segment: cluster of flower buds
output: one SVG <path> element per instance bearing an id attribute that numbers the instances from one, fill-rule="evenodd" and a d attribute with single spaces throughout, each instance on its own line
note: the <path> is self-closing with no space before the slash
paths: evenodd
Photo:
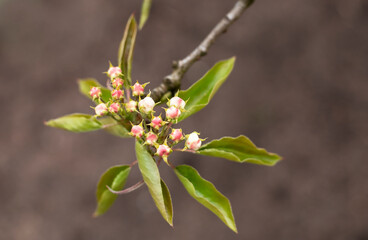
<path id="1" fill-rule="evenodd" d="M 176 95 L 167 101 L 168 108 L 165 108 L 165 115 L 164 120 L 161 115 L 155 116 L 154 108 L 156 104 L 149 94 L 145 94 L 144 89 L 148 83 L 141 84 L 137 81 L 133 86 L 128 86 L 124 85 L 124 77 L 120 68 L 116 67 L 110 65 L 107 74 L 110 78 L 112 84 L 111 97 L 107 103 L 102 98 L 102 93 L 100 87 L 92 87 L 90 91 L 90 97 L 99 104 L 95 108 L 96 117 L 110 116 L 119 122 L 131 123 L 130 135 L 134 137 L 140 142 L 145 145 L 150 149 L 151 153 L 161 157 L 165 162 L 169 164 L 167 158 L 172 151 L 174 146 L 185 140 L 184 147 L 178 150 L 184 150 L 195 151 L 199 149 L 203 140 L 198 137 L 199 133 L 195 132 L 188 135 L 183 134 L 182 129 L 172 128 L 173 124 L 177 123 L 180 116 L 185 110 L 186 102 Z"/>

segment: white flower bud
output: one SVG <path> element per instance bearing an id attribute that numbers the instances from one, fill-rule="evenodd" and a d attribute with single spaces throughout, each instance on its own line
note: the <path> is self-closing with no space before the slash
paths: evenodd
<path id="1" fill-rule="evenodd" d="M 95 112 L 97 116 L 103 116 L 108 113 L 108 111 L 107 106 L 103 103 L 100 104 L 95 107 Z"/>
<path id="2" fill-rule="evenodd" d="M 175 107 L 181 110 L 183 110 L 186 104 L 184 100 L 176 96 L 172 98 L 171 98 L 168 104 L 171 107 Z"/>
<path id="3" fill-rule="evenodd" d="M 145 114 L 148 114 L 152 112 L 155 105 L 155 104 L 154 100 L 150 97 L 145 97 L 143 100 L 139 101 L 138 106 L 140 111 Z"/>
<path id="4" fill-rule="evenodd" d="M 201 145 L 201 139 L 199 139 L 198 134 L 199 133 L 194 132 L 190 134 L 187 138 L 185 145 L 188 149 L 193 150 L 195 151 L 199 149 Z"/>

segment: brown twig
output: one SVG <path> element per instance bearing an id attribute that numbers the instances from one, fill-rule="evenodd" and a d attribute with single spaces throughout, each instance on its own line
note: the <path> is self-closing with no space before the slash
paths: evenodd
<path id="1" fill-rule="evenodd" d="M 220 35 L 226 32 L 229 27 L 237 20 L 248 7 L 252 5 L 255 0 L 238 0 L 234 6 L 226 15 L 212 30 L 200 44 L 187 56 L 181 60 L 173 62 L 173 71 L 170 75 L 166 76 L 161 84 L 157 87 L 152 90 L 151 96 L 156 102 L 161 100 L 164 95 L 169 92 L 175 92 L 180 88 L 181 80 L 186 72 L 191 66 L 191 65 L 197 61 L 202 57 L 206 55 L 209 49 Z"/>

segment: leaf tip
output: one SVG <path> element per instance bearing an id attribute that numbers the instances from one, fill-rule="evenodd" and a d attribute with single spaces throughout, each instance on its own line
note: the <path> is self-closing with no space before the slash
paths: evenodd
<path id="1" fill-rule="evenodd" d="M 43 121 L 43 123 L 44 125 L 50 127 L 55 127 L 55 125 L 53 125 L 53 119 L 49 120 L 45 121 L 47 120 Z"/>
<path id="2" fill-rule="evenodd" d="M 97 211 L 97 209 L 92 215 L 93 218 L 96 218 L 100 216 L 100 215 Z"/>
<path id="3" fill-rule="evenodd" d="M 230 227 L 231 226 L 229 226 L 232 231 L 237 234 L 238 234 L 238 232 L 237 228 L 235 224 L 235 223 L 234 221 L 234 225 Z"/>
<path id="4" fill-rule="evenodd" d="M 138 28 L 140 31 L 143 29 L 144 23 L 142 22 L 140 22 Z"/>

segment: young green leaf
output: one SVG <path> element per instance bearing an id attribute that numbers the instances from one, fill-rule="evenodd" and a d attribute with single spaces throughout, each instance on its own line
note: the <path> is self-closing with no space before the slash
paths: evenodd
<path id="1" fill-rule="evenodd" d="M 142 29 L 144 25 L 148 18 L 151 6 L 152 0 L 143 0 L 141 11 L 139 27 L 140 31 Z"/>
<path id="2" fill-rule="evenodd" d="M 168 213 L 169 223 L 170 221 L 172 226 L 173 218 L 173 209 L 171 196 L 168 188 L 164 181 L 161 178 L 161 185 L 162 191 L 164 202 L 165 207 L 166 211 Z"/>
<path id="3" fill-rule="evenodd" d="M 212 98 L 219 88 L 225 81 L 231 72 L 233 68 L 235 60 L 235 57 L 229 59 L 221 61 L 217 63 L 199 80 L 195 83 L 188 89 L 184 91 L 180 91 L 178 96 L 187 102 L 185 107 L 186 111 L 181 114 L 178 121 L 182 121 L 184 119 L 197 112 L 206 106 Z"/>
<path id="4" fill-rule="evenodd" d="M 228 137 L 224 137 L 220 139 L 212 141 L 204 145 L 198 149 L 198 153 L 204 155 L 224 158 L 233 161 L 242 163 L 247 162 L 256 164 L 272 166 L 276 164 L 282 158 L 276 154 L 267 152 L 264 148 L 257 148 L 255 144 L 248 138 L 242 135 L 236 138 Z"/>
<path id="5" fill-rule="evenodd" d="M 103 129 L 109 133 L 116 136 L 125 138 L 128 137 L 132 137 L 129 135 L 129 131 L 115 120 L 113 118 L 109 117 L 105 117 L 98 120 L 103 124 Z"/>
<path id="6" fill-rule="evenodd" d="M 213 184 L 206 180 L 202 178 L 196 170 L 190 166 L 186 165 L 180 165 L 175 168 L 175 172 L 179 179 L 182 183 L 190 195 L 200 203 L 211 211 L 221 219 L 229 228 L 235 232 L 237 232 L 237 230 L 230 203 L 228 199 L 217 190 Z"/>
<path id="7" fill-rule="evenodd" d="M 92 116 L 87 114 L 73 113 L 75 114 L 66 115 L 62 117 L 50 120 L 44 123 L 48 126 L 62 129 L 73 132 L 85 132 L 97 130 L 102 128 L 102 123 L 100 122 Z"/>
<path id="8" fill-rule="evenodd" d="M 136 21 L 133 14 L 132 14 L 128 20 L 124 33 L 124 35 L 122 39 L 119 47 L 118 58 L 118 62 L 119 66 L 121 69 L 123 74 L 129 83 L 130 85 L 131 81 L 131 77 L 132 61 L 135 42 L 137 31 L 137 26 Z"/>
<path id="9" fill-rule="evenodd" d="M 131 169 L 129 165 L 122 165 L 116 166 L 110 168 L 102 175 L 98 184 L 96 193 L 97 201 L 97 207 L 94 213 L 95 217 L 99 216 L 105 213 L 112 205 L 116 199 L 117 195 L 109 191 L 106 186 L 108 186 L 112 189 L 116 191 L 122 190 L 125 184 Z"/>
<path id="10" fill-rule="evenodd" d="M 163 217 L 171 226 L 173 225 L 172 220 L 172 212 L 171 201 L 169 197 L 170 195 L 166 186 L 161 180 L 158 168 L 155 161 L 152 157 L 147 151 L 144 146 L 142 146 L 137 140 L 135 148 L 139 167 L 142 174 L 144 180 L 155 203 L 158 209 Z"/>
<path id="11" fill-rule="evenodd" d="M 86 96 L 90 99 L 92 99 L 92 98 L 89 93 L 92 87 L 100 87 L 101 89 L 101 98 L 106 102 L 110 100 L 111 98 L 111 91 L 104 87 L 96 80 L 92 78 L 88 78 L 86 79 L 80 79 L 78 80 L 79 90 L 82 94 Z"/>

